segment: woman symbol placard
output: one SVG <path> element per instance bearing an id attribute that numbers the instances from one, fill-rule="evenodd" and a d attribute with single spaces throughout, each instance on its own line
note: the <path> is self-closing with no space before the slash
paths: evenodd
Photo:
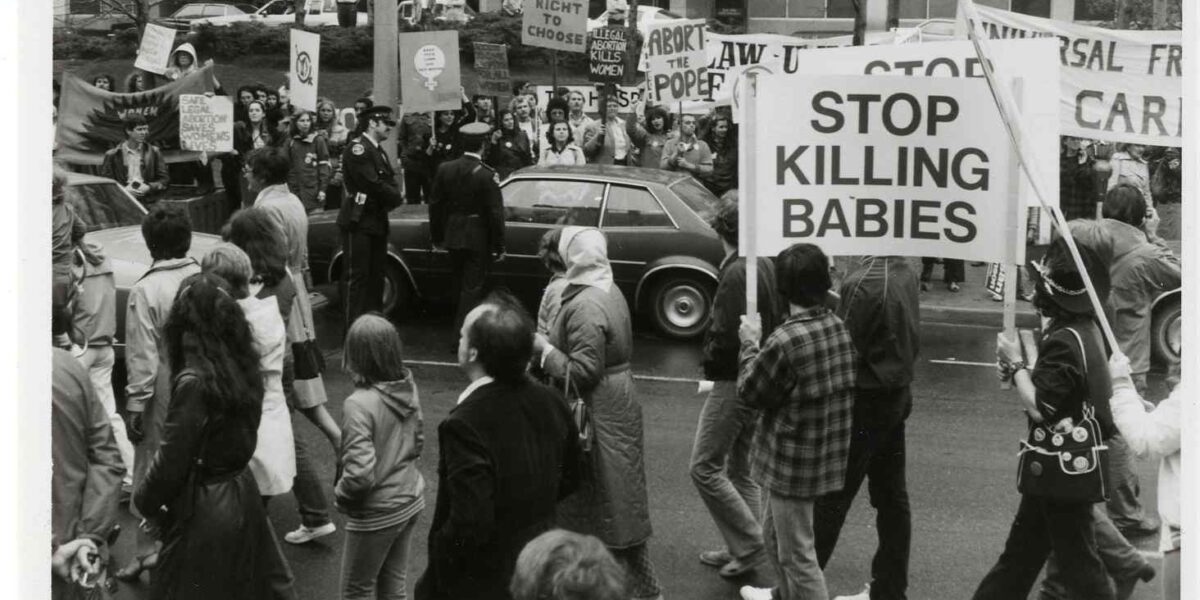
<path id="1" fill-rule="evenodd" d="M 446 56 L 439 46 L 432 44 L 421 46 L 414 56 L 413 61 L 417 73 L 426 80 L 422 83 L 427 90 L 434 91 L 438 86 L 437 77 L 442 74 L 446 65 Z"/>

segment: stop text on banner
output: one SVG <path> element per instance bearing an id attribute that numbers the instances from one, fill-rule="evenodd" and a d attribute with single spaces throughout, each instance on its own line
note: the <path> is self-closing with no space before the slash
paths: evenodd
<path id="1" fill-rule="evenodd" d="M 970 78 L 950 79 L 850 76 L 788 77 L 762 74 L 750 99 L 757 118 L 748 124 L 756 149 L 743 148 L 751 192 L 741 199 L 755 198 L 756 255 L 773 255 L 797 242 L 816 243 L 829 255 L 887 254 L 999 261 L 1008 257 L 1009 243 L 1001 226 L 1016 209 L 1009 187 L 1011 162 L 1009 142 L 985 81 Z"/>
<path id="2" fill-rule="evenodd" d="M 522 26 L 522 44 L 572 52 L 586 52 L 587 2 L 585 0 L 524 0 L 522 7 L 523 11 Z"/>

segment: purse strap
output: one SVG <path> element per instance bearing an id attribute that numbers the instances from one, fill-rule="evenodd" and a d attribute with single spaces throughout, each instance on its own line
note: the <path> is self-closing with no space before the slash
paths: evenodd
<path id="1" fill-rule="evenodd" d="M 1087 356 L 1087 351 L 1080 334 L 1073 327 L 1066 327 L 1065 329 L 1073 335 L 1079 346 L 1084 372 L 1086 384 L 1088 371 Z M 1082 411 L 1085 418 L 1094 418 L 1095 413 L 1095 409 L 1090 400 L 1090 385 L 1088 397 L 1083 402 L 1083 406 Z"/>

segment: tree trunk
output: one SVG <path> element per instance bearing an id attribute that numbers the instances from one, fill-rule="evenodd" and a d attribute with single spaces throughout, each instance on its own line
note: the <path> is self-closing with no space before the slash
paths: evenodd
<path id="1" fill-rule="evenodd" d="M 293 0 L 294 14 L 294 22 L 295 26 L 300 27 L 304 26 L 307 9 L 308 0 Z"/>
<path id="2" fill-rule="evenodd" d="M 1129 13 L 1128 0 L 1116 0 L 1115 29 L 1128 29 L 1129 23 Z"/>
<path id="3" fill-rule="evenodd" d="M 1153 23 L 1152 28 L 1155 30 L 1164 30 L 1168 28 L 1168 0 L 1154 0 L 1153 5 Z"/>

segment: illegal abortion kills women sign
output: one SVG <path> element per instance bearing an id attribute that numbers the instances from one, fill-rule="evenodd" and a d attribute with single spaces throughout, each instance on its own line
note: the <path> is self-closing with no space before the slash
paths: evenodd
<path id="1" fill-rule="evenodd" d="M 1010 166 L 1009 141 L 985 80 L 911 77 L 761 75 L 746 109 L 754 114 L 743 141 L 753 140 L 755 151 L 743 149 L 741 156 L 749 158 L 747 176 L 754 178 L 743 202 L 753 201 L 757 255 L 772 255 L 797 242 L 817 243 L 828 255 L 886 254 L 941 257 L 998 262 L 1007 256 L 1006 223 L 1017 199 L 1009 196 Z"/>

